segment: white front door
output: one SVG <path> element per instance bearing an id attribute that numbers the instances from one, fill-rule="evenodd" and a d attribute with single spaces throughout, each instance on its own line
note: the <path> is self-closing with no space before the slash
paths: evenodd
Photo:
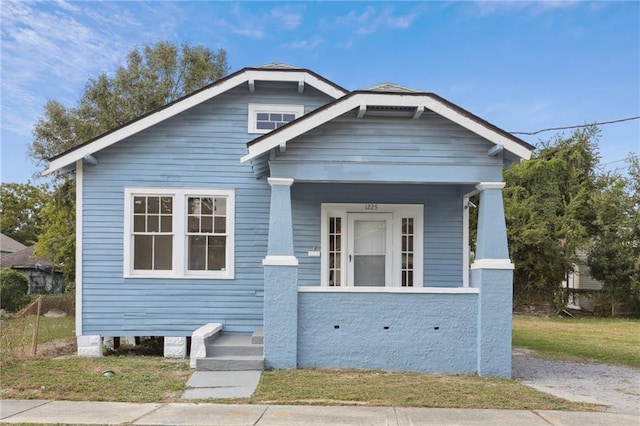
<path id="1" fill-rule="evenodd" d="M 358 286 L 382 286 L 391 285 L 392 277 L 392 214 L 382 213 L 349 213 L 348 218 L 347 275 L 347 285 Z"/>

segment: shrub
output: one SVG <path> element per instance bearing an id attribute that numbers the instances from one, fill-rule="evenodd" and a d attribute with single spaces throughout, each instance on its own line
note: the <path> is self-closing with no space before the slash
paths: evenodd
<path id="1" fill-rule="evenodd" d="M 18 272 L 9 268 L 5 268 L 0 271 L 0 307 L 5 310 L 11 312 L 19 310 L 29 302 L 30 298 L 27 294 L 28 288 L 28 279 Z"/>

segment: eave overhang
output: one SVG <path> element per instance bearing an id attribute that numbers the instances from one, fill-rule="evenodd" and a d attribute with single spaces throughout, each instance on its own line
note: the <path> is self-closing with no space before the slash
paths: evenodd
<path id="1" fill-rule="evenodd" d="M 362 105 L 369 105 L 379 107 L 396 107 L 413 108 L 417 111 L 429 110 L 461 126 L 483 138 L 497 145 L 502 145 L 504 150 L 508 151 L 522 159 L 529 159 L 535 147 L 456 105 L 432 93 L 396 93 L 368 91 L 354 91 L 288 124 L 265 135 L 248 142 L 248 154 L 242 158 L 241 163 L 254 159 L 287 142 L 303 134 L 352 110 L 363 111 Z"/>
<path id="2" fill-rule="evenodd" d="M 280 82 L 293 82 L 298 84 L 298 91 L 301 83 L 309 85 L 335 99 L 339 98 L 347 94 L 347 90 L 333 83 L 310 70 L 294 68 L 290 69 L 244 68 L 217 81 L 201 89 L 97 137 L 65 152 L 49 159 L 49 166 L 42 174 L 46 175 L 73 166 L 75 162 L 82 159 L 170 118 L 211 99 L 242 84 L 261 81 Z"/>

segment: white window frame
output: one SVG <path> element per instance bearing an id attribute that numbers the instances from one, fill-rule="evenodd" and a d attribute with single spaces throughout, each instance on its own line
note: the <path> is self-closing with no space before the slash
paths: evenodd
<path id="1" fill-rule="evenodd" d="M 370 287 L 380 289 L 395 287 L 409 290 L 418 287 L 423 287 L 423 278 L 424 274 L 423 261 L 424 237 L 424 206 L 420 204 L 387 204 L 367 203 L 363 204 L 335 203 L 322 203 L 321 208 L 321 286 L 329 288 L 329 246 L 329 217 L 340 217 L 344 231 L 341 238 L 341 287 L 353 287 L 352 283 L 348 281 L 348 246 L 347 226 L 349 213 L 392 213 L 392 272 L 391 283 L 385 287 Z M 401 287 L 401 265 L 402 217 L 414 217 L 414 278 L 413 287 Z"/>
<path id="2" fill-rule="evenodd" d="M 174 279 L 178 278 L 211 279 L 233 279 L 235 271 L 235 189 L 174 188 L 136 187 L 129 187 L 125 189 L 124 210 L 124 251 L 123 274 L 125 278 L 161 278 Z M 161 196 L 173 198 L 173 211 L 172 222 L 173 238 L 172 249 L 173 261 L 171 270 L 133 270 L 133 200 L 135 196 Z M 203 197 L 226 198 L 226 234 L 227 238 L 225 252 L 226 268 L 221 271 L 188 271 L 188 262 L 187 209 L 189 197 Z"/>
<path id="3" fill-rule="evenodd" d="M 248 103 L 248 134 L 265 134 L 275 129 L 257 129 L 257 113 L 271 113 L 294 114 L 296 119 L 300 118 L 304 113 L 304 105 L 267 104 Z"/>

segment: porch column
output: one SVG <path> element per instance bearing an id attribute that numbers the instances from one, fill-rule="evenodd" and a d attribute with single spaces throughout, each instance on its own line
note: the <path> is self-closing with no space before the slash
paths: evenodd
<path id="1" fill-rule="evenodd" d="M 290 188 L 295 180 L 284 178 L 268 178 L 268 182 L 271 186 L 271 194 L 268 245 L 267 255 L 263 261 L 264 269 L 264 351 L 266 368 L 282 369 L 297 368 L 297 307 L 298 303 L 297 284 L 297 272 L 298 260 L 294 255 L 292 218 Z"/>
<path id="2" fill-rule="evenodd" d="M 502 192 L 505 182 L 484 182 L 476 186 L 480 194 L 476 255 L 475 260 L 471 267 L 471 286 L 480 289 L 478 301 L 477 356 L 477 368 L 479 376 L 511 377 L 512 298 L 513 266 L 509 258 Z"/>

